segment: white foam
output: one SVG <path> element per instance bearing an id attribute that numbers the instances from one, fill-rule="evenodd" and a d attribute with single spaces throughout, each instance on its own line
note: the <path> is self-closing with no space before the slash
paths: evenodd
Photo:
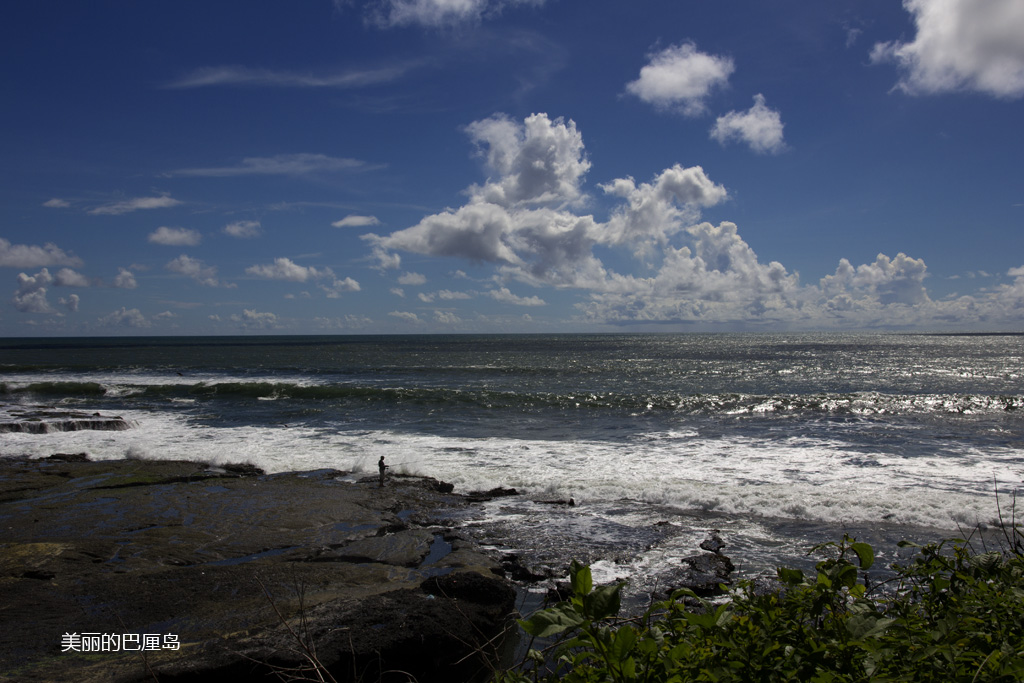
<path id="1" fill-rule="evenodd" d="M 395 472 L 428 475 L 454 483 L 459 491 L 484 490 L 500 486 L 580 501 L 635 500 L 746 516 L 777 517 L 832 523 L 874 521 L 953 528 L 959 523 L 991 522 L 998 517 L 994 489 L 1007 496 L 1024 480 L 1024 453 L 1000 448 L 966 450 L 958 455 L 908 458 L 897 453 L 869 453 L 852 450 L 840 443 L 806 438 L 764 443 L 741 437 L 705 439 L 692 432 L 662 432 L 627 441 L 555 441 L 503 438 L 465 438 L 375 430 L 355 432 L 288 426 L 210 427 L 170 412 L 125 411 L 118 413 L 137 427 L 123 432 L 80 431 L 49 434 L 3 434 L 0 454 L 42 457 L 58 452 L 85 452 L 95 459 L 134 457 L 196 460 L 213 463 L 249 462 L 271 472 L 331 468 L 359 472 L 375 472 L 377 459 L 383 454 Z"/>

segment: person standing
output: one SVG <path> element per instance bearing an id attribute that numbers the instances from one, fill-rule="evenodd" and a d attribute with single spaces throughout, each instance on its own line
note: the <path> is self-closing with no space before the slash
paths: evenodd
<path id="1" fill-rule="evenodd" d="M 384 487 L 385 473 L 389 466 L 385 464 L 383 454 L 378 461 L 379 475 L 379 487 Z"/>

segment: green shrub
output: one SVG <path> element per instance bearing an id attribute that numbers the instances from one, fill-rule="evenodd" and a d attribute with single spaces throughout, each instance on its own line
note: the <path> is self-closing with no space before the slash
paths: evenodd
<path id="1" fill-rule="evenodd" d="M 657 603 L 638 619 L 617 619 L 622 585 L 593 587 L 589 568 L 574 562 L 570 568 L 572 596 L 519 622 L 523 630 L 535 639 L 556 639 L 542 650 L 532 649 L 521 666 L 496 676 L 498 683 L 554 682 L 581 683 L 613 682 L 762 681 L 826 682 L 839 681 L 933 681 L 937 683 L 1024 681 L 1024 555 L 1017 535 L 1011 552 L 970 553 L 962 540 L 923 546 L 909 565 L 894 565 L 895 578 L 868 591 L 863 574 L 875 562 L 872 546 L 847 538 L 815 548 L 826 555 L 811 577 L 796 569 L 779 569 L 780 591 L 756 595 L 749 583 L 740 584 L 727 604 L 691 609 L 680 598 L 700 599 L 690 591 L 677 591 L 668 601 Z"/>

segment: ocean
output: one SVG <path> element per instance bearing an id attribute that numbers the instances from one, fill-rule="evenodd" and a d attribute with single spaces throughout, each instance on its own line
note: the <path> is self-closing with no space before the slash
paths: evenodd
<path id="1" fill-rule="evenodd" d="M 422 474 L 453 483 L 461 493 L 508 486 L 522 495 L 491 501 L 467 524 L 496 545 L 529 546 L 540 558 L 561 563 L 570 553 L 594 564 L 595 578 L 625 578 L 642 585 L 690 552 L 710 528 L 718 529 L 742 575 L 769 572 L 778 564 L 800 565 L 809 546 L 850 533 L 875 544 L 882 560 L 896 556 L 895 541 L 959 536 L 1017 514 L 1013 499 L 1024 491 L 1024 335 L 786 334 L 567 334 L 563 335 L 80 338 L 0 339 L 0 424 L 34 419 L 52 425 L 42 433 L 0 432 L 0 457 L 84 452 L 94 459 L 147 458 L 251 463 L 271 472 L 332 468 L 355 473 L 350 478 L 373 475 L 381 454 L 395 473 Z M 132 427 L 124 431 L 61 431 L 60 412 L 122 416 Z M 572 498 L 574 506 L 547 504 Z"/>

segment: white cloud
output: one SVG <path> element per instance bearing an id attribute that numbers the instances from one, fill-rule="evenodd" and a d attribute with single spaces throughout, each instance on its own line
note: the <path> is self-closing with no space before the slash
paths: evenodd
<path id="1" fill-rule="evenodd" d="M 473 298 L 470 294 L 463 292 L 456 292 L 445 289 L 437 292 L 438 298 L 442 300 L 467 300 Z"/>
<path id="2" fill-rule="evenodd" d="M 259 312 L 253 309 L 243 309 L 242 315 L 234 314 L 230 316 L 230 320 L 239 324 L 242 328 L 249 329 L 270 329 L 278 327 L 278 318 L 274 313 L 266 312 Z"/>
<path id="3" fill-rule="evenodd" d="M 348 276 L 344 280 L 336 279 L 336 277 L 330 285 L 320 284 L 320 288 L 326 293 L 328 298 L 339 298 L 342 293 L 361 291 L 359 283 Z"/>
<path id="4" fill-rule="evenodd" d="M 585 156 L 582 138 L 572 120 L 565 122 L 561 117 L 551 121 L 545 113 L 530 115 L 520 124 L 505 116 L 497 115 L 471 124 L 465 129 L 479 151 L 485 158 L 489 169 L 499 177 L 496 181 L 490 181 L 481 187 L 473 186 L 470 190 L 474 202 L 495 204 L 504 207 L 545 205 L 559 207 L 576 203 L 582 199 L 580 184 L 591 165 Z"/>
<path id="5" fill-rule="evenodd" d="M 58 271 L 54 277 L 54 283 L 59 286 L 80 287 L 90 287 L 90 282 L 86 277 L 79 273 L 69 268 L 63 268 Z"/>
<path id="6" fill-rule="evenodd" d="M 638 79 L 627 84 L 627 91 L 648 103 L 663 109 L 678 108 L 685 116 L 698 116 L 706 111 L 705 101 L 714 89 L 724 87 L 735 68 L 732 58 L 710 55 L 699 51 L 694 43 L 689 42 L 672 46 L 651 55 L 649 63 L 642 68 Z"/>
<path id="7" fill-rule="evenodd" d="M 418 316 L 418 315 L 412 312 L 398 311 L 391 311 L 388 315 L 409 323 L 418 324 L 422 323 L 422 321 Z"/>
<path id="8" fill-rule="evenodd" d="M 192 258 L 186 255 L 182 255 L 166 264 L 165 268 L 169 271 L 185 275 L 193 279 L 200 284 L 205 286 L 216 287 L 222 286 L 229 287 L 233 285 L 226 284 L 222 284 L 217 277 L 217 269 L 213 266 L 206 266 L 202 260 Z"/>
<path id="9" fill-rule="evenodd" d="M 63 306 L 70 312 L 77 312 L 80 304 L 80 297 L 76 294 L 72 294 L 65 298 L 59 298 L 58 303 Z"/>
<path id="10" fill-rule="evenodd" d="M 247 268 L 245 273 L 267 279 L 282 280 L 296 282 L 305 282 L 311 279 L 334 278 L 334 274 L 330 268 L 318 269 L 311 267 L 300 266 L 286 257 L 276 258 L 273 264 L 267 265 L 254 265 Z"/>
<path id="11" fill-rule="evenodd" d="M 768 108 L 765 104 L 765 98 L 761 93 L 754 96 L 754 105 L 746 112 L 732 111 L 718 118 L 711 132 L 711 137 L 724 145 L 729 140 L 737 140 L 747 143 L 754 152 L 778 154 L 786 148 L 783 138 L 783 126 L 779 112 Z"/>
<path id="12" fill-rule="evenodd" d="M 363 328 L 369 325 L 373 322 L 370 318 L 363 316 L 353 315 L 349 314 L 342 318 L 335 318 L 317 317 L 313 318 L 313 323 L 318 327 L 324 329 L 356 329 Z"/>
<path id="13" fill-rule="evenodd" d="M 129 199 L 111 203 L 90 209 L 88 213 L 96 215 L 119 215 L 140 210 L 167 208 L 173 207 L 181 204 L 182 202 L 174 199 L 167 195 L 163 195 L 158 197 L 146 197 Z"/>
<path id="14" fill-rule="evenodd" d="M 368 18 L 373 22 L 383 27 L 393 27 L 413 25 L 436 28 L 478 21 L 499 13 L 506 7 L 521 5 L 543 5 L 546 0 L 377 0 L 369 7 Z"/>
<path id="15" fill-rule="evenodd" d="M 450 311 L 434 310 L 434 318 L 437 323 L 452 325 L 462 322 L 458 315 Z"/>
<path id="16" fill-rule="evenodd" d="M 414 67 L 414 63 L 404 63 L 371 68 L 324 71 L 319 73 L 297 72 L 232 65 L 199 68 L 184 76 L 167 84 L 165 88 L 178 89 L 225 86 L 279 87 L 286 88 L 327 88 L 344 89 L 361 87 L 394 81 L 402 77 Z"/>
<path id="17" fill-rule="evenodd" d="M 185 169 L 180 169 L 170 174 L 177 176 L 213 177 L 230 177 L 254 175 L 277 175 L 296 176 L 320 173 L 348 172 L 366 170 L 373 168 L 365 162 L 356 159 L 331 157 L 324 154 L 304 153 L 278 155 L 271 157 L 250 157 L 242 159 L 241 163 L 235 166 Z"/>
<path id="18" fill-rule="evenodd" d="M 868 296 L 883 305 L 895 303 L 914 305 L 922 304 L 929 301 L 923 282 L 927 274 L 927 269 L 923 260 L 911 258 L 901 252 L 893 259 L 879 253 L 874 262 L 854 268 L 847 259 L 842 259 L 834 275 L 827 276 L 820 281 L 820 288 L 825 295 L 847 297 L 853 295 Z"/>
<path id="19" fill-rule="evenodd" d="M 799 295 L 797 276 L 790 274 L 777 262 L 762 264 L 751 248 L 739 235 L 735 223 L 724 222 L 717 226 L 705 222 L 688 228 L 685 234 L 690 244 L 679 248 L 667 246 L 662 250 L 660 267 L 653 277 L 614 275 L 591 294 L 591 302 L 578 306 L 588 319 L 615 322 L 716 321 L 775 317 L 796 303 Z"/>
<path id="20" fill-rule="evenodd" d="M 30 276 L 25 273 L 21 273 L 17 276 L 18 288 L 12 300 L 13 304 L 18 311 L 25 313 L 54 313 L 47 300 L 47 287 L 53 283 L 53 278 L 46 268 L 42 268 L 36 275 Z"/>
<path id="21" fill-rule="evenodd" d="M 420 300 L 425 303 L 431 303 L 434 301 L 436 294 L 432 293 L 424 293 L 422 292 L 417 295 Z"/>
<path id="22" fill-rule="evenodd" d="M 621 178 L 600 186 L 606 194 L 623 198 L 627 202 L 613 211 L 611 219 L 600 231 L 600 241 L 609 244 L 631 243 L 640 248 L 644 239 L 662 243 L 670 236 L 683 230 L 687 224 L 699 219 L 700 209 L 716 205 L 727 199 L 728 195 L 725 188 L 712 182 L 701 166 L 685 168 L 677 164 L 658 175 L 652 183 L 642 183 L 638 186 L 632 178 Z"/>
<path id="23" fill-rule="evenodd" d="M 488 291 L 487 295 L 499 302 L 521 306 L 543 306 L 547 303 L 537 296 L 527 297 L 522 297 L 514 294 L 506 287 Z"/>
<path id="24" fill-rule="evenodd" d="M 380 220 L 373 216 L 350 215 L 338 221 L 333 222 L 331 226 L 339 228 L 373 226 L 380 225 Z"/>
<path id="25" fill-rule="evenodd" d="M 42 247 L 35 245 L 16 245 L 5 239 L 0 237 L 0 267 L 29 268 L 58 265 L 77 266 L 84 265 L 81 259 L 67 253 L 52 243 L 47 243 Z"/>
<path id="26" fill-rule="evenodd" d="M 517 171 L 532 159 L 552 158 L 559 136 L 538 136 L 549 141 L 527 153 L 519 142 L 523 128 L 506 126 L 507 119 L 492 116 L 487 125 L 498 123 L 484 139 L 524 157 L 516 163 L 505 163 L 505 155 L 482 148 L 494 175 L 484 186 L 472 185 L 465 205 L 425 217 L 417 225 L 385 235 L 365 235 L 378 259 L 397 259 L 396 250 L 493 266 L 493 288 L 476 295 L 515 305 L 545 305 L 542 297 L 513 294 L 508 282 L 579 289 L 589 297 L 577 305 L 581 321 L 604 324 L 731 323 L 840 328 L 903 327 L 1001 319 L 1024 319 L 1024 267 L 1009 271 L 1014 283 L 992 289 L 988 295 L 933 302 L 926 290 L 927 269 L 924 261 L 901 253 L 891 258 L 880 253 L 872 262 L 856 266 L 843 258 L 834 273 L 813 284 L 801 284 L 799 276 L 777 261 L 763 262 L 731 222 L 701 222 L 701 212 L 728 199 L 727 189 L 713 182 L 700 166 L 671 166 L 644 183 L 622 177 L 599 185 L 611 204 L 605 222 L 575 210 L 564 199 L 574 193 L 560 192 L 560 200 L 544 207 L 526 200 L 538 193 L 499 192 L 493 188 L 521 188 Z M 621 264 L 613 252 L 626 249 L 638 257 L 639 273 L 615 272 L 601 260 Z M 470 298 L 466 295 L 442 290 L 420 298 L 427 302 Z M 582 146 L 575 147 L 577 160 L 585 158 Z M 548 126 L 566 126 L 545 117 Z M 581 185 L 570 185 L 583 197 Z"/>
<path id="27" fill-rule="evenodd" d="M 53 198 L 43 203 L 43 206 L 49 208 L 67 208 L 71 206 L 70 202 L 66 200 L 59 198 Z"/>
<path id="28" fill-rule="evenodd" d="M 398 279 L 398 283 L 402 285 L 411 286 L 417 286 L 425 284 L 427 280 L 425 276 L 419 273 L 409 272 L 402 274 Z"/>
<path id="29" fill-rule="evenodd" d="M 144 328 L 150 327 L 150 323 L 141 312 L 138 308 L 128 309 L 123 307 L 97 320 L 101 326 L 118 327 Z"/>
<path id="30" fill-rule="evenodd" d="M 382 246 L 376 243 L 372 250 L 372 256 L 379 263 L 376 267 L 381 271 L 400 268 L 401 258 L 397 253 L 390 252 Z M 380 241 L 379 236 L 371 233 L 360 236 L 363 239 L 375 243 Z"/>
<path id="31" fill-rule="evenodd" d="M 191 229 L 160 226 L 147 237 L 150 243 L 168 246 L 195 246 L 201 243 L 201 235 L 198 231 Z"/>
<path id="32" fill-rule="evenodd" d="M 114 285 L 116 288 L 127 289 L 133 289 L 137 288 L 137 282 L 134 273 L 127 269 L 123 268 L 119 268 L 119 272 L 114 281 Z"/>
<path id="33" fill-rule="evenodd" d="M 897 87 L 910 94 L 931 94 L 958 91 L 976 91 L 999 97 L 1016 98 L 1024 96 L 1024 3 L 1019 0 L 903 0 L 904 8 L 913 15 L 918 32 L 912 42 L 876 43 L 871 54 L 872 62 L 895 62 L 903 72 Z"/>
<path id="34" fill-rule="evenodd" d="M 258 237 L 261 233 L 261 225 L 259 221 L 244 220 L 234 222 L 229 224 L 224 227 L 223 232 L 233 237 L 245 239 Z"/>

